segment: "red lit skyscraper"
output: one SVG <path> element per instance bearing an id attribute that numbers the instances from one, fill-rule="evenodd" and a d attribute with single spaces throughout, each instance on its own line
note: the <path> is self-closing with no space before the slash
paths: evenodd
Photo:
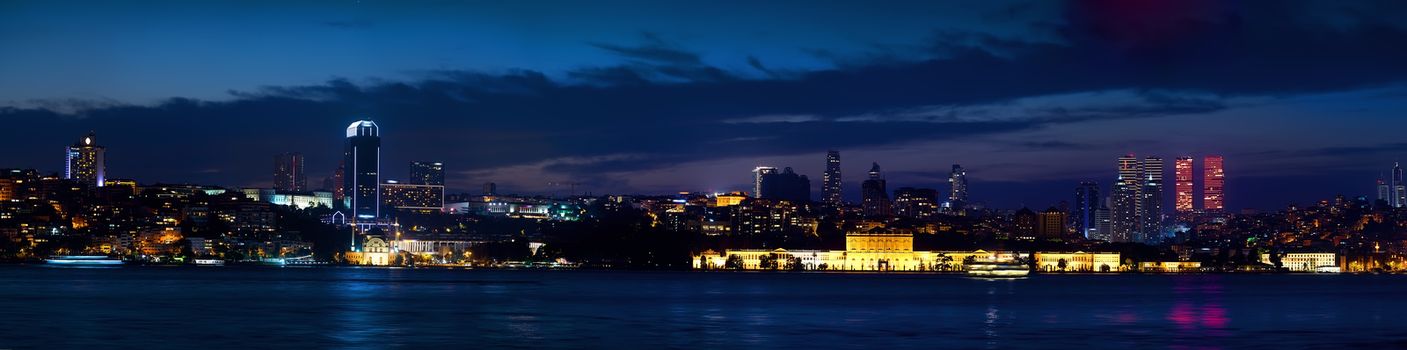
<path id="1" fill-rule="evenodd" d="M 1191 212 L 1194 207 L 1194 189 L 1193 158 L 1188 156 L 1184 156 L 1175 158 L 1175 211 L 1180 214 Z"/>
<path id="2" fill-rule="evenodd" d="M 1223 158 L 1220 156 L 1206 156 L 1204 159 L 1204 169 L 1203 190 L 1204 200 L 1203 207 L 1206 211 L 1213 212 L 1219 212 L 1224 210 L 1224 177 Z"/>

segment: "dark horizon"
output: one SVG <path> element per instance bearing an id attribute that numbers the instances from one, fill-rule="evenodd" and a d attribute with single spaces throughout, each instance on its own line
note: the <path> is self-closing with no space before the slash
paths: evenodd
<path id="1" fill-rule="evenodd" d="M 547 183 L 579 182 L 578 192 L 629 194 L 746 190 L 754 165 L 791 167 L 812 179 L 812 193 L 818 194 L 826 149 L 842 151 L 845 198 L 854 201 L 870 162 L 883 164 L 892 190 L 902 187 L 946 188 L 947 167 L 956 162 L 969 169 L 972 198 L 998 208 L 1043 207 L 1070 200 L 1079 181 L 1098 181 L 1106 195 L 1116 173 L 1115 158 L 1126 153 L 1163 156 L 1170 190 L 1173 157 L 1218 154 L 1226 157 L 1228 208 L 1280 209 L 1289 203 L 1308 204 L 1339 195 L 1372 197 L 1375 183 L 1407 149 L 1400 137 L 1407 55 L 1406 5 L 1385 0 L 1344 3 L 1094 2 L 892 3 L 880 9 L 847 2 L 789 3 L 555 3 L 553 7 L 454 1 L 407 8 L 391 2 L 295 2 L 277 8 L 231 2 L 114 4 L 55 1 L 0 4 L 0 35 L 16 54 L 1 58 L 0 115 L 16 130 L 0 140 L 6 151 L 0 166 L 61 172 L 60 149 L 93 130 L 108 149 L 108 177 L 242 187 L 269 187 L 272 156 L 285 152 L 303 152 L 310 186 L 318 187 L 341 159 L 341 126 L 365 117 L 383 125 L 384 179 L 405 178 L 409 161 L 444 161 L 450 192 L 475 192 L 483 182 L 496 182 L 504 192 L 560 194 Z M 731 20 L 698 21 L 700 13 Z"/>

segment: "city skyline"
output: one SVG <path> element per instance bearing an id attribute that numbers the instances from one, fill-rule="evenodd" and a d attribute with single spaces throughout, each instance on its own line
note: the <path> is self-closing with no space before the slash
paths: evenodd
<path id="1" fill-rule="evenodd" d="M 17 77 L 0 83 L 0 114 L 24 132 L 0 139 L 0 147 L 24 150 L 93 130 L 104 136 L 110 173 L 151 182 L 194 182 L 240 187 L 271 187 L 269 175 L 246 169 L 267 167 L 269 154 L 305 153 L 308 178 L 332 177 L 341 146 L 324 126 L 368 117 L 387 125 L 385 164 L 402 164 L 428 157 L 447 165 L 446 187 L 468 193 L 489 181 L 522 193 L 553 193 L 553 183 L 580 183 L 582 193 L 664 193 L 687 189 L 722 191 L 746 189 L 750 179 L 733 171 L 762 164 L 785 164 L 817 180 L 825 171 L 814 155 L 832 149 L 846 153 L 844 173 L 863 174 L 869 161 L 887 165 L 890 187 L 944 188 L 948 163 L 972 168 L 972 192 L 995 207 L 1039 206 L 1064 199 L 1071 184 L 1089 180 L 1110 182 L 1104 165 L 1109 154 L 1220 155 L 1236 160 L 1228 210 L 1277 208 L 1341 194 L 1373 197 L 1373 178 L 1407 153 L 1391 131 L 1407 127 L 1400 117 L 1407 51 L 1394 45 L 1407 35 L 1396 19 L 1403 5 L 1384 1 L 1325 6 L 1306 3 L 1256 3 L 1237 6 L 1198 2 L 1167 2 L 1138 7 L 1099 2 L 986 3 L 966 11 L 947 11 L 956 4 L 903 1 L 880 9 L 840 3 L 816 6 L 810 16 L 775 16 L 790 9 L 777 4 L 739 5 L 777 22 L 742 15 L 730 28 L 680 19 L 676 5 L 639 6 L 644 15 L 606 23 L 583 16 L 548 22 L 522 6 L 486 7 L 471 3 L 447 4 L 440 8 L 385 12 L 386 3 L 313 3 L 255 26 L 233 24 L 219 15 L 257 10 L 220 2 L 81 6 L 46 2 L 14 4 L 0 15 L 8 41 L 27 54 L 0 58 L 0 74 Z M 0 158 L 7 166 L 61 172 L 48 155 L 11 152 Z M 215 60 L 211 50 L 185 50 L 197 34 L 214 32 L 235 55 Z M 524 18 L 539 31 L 497 21 L 450 21 L 438 14 Z M 53 48 L 48 42 L 94 43 L 88 31 L 103 32 L 101 44 L 86 45 L 82 57 Z M 308 41 L 325 44 L 298 48 L 286 67 L 268 64 L 291 58 L 268 53 Z M 161 30 L 150 36 L 120 29 L 150 18 Z M 563 5 L 585 15 L 628 5 Z M 85 26 L 45 19 L 75 13 L 92 20 Z M 843 183 L 846 200 L 858 200 L 859 175 Z M 423 37 L 429 44 L 406 48 L 387 37 Z M 407 25 L 406 17 L 446 24 L 436 30 Z M 20 36 L 19 28 L 45 28 L 51 37 Z M 282 41 L 264 31 L 304 27 Z M 144 52 L 172 53 L 147 61 L 129 55 Z M 1350 130 L 1325 137 L 1282 137 L 1286 135 L 1321 135 L 1320 130 Z M 855 18 L 849 26 L 828 28 L 835 18 Z M 765 32 L 742 42 L 736 32 Z M 185 10 L 183 16 L 148 16 Z M 669 25 L 643 18 L 675 19 Z M 220 70 L 197 62 L 221 62 Z M 41 80 L 35 72 L 58 74 Z"/>

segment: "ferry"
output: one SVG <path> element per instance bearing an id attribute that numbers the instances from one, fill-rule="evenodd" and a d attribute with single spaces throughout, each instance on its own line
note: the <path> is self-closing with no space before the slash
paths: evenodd
<path id="1" fill-rule="evenodd" d="M 976 262 L 965 265 L 966 276 L 989 278 L 1010 278 L 1023 277 L 1028 275 L 1030 271 L 1028 266 L 1024 264 L 1008 262 Z"/>
<path id="2" fill-rule="evenodd" d="M 225 266 L 225 261 L 220 259 L 193 259 L 191 264 L 198 266 Z"/>
<path id="3" fill-rule="evenodd" d="M 119 258 L 104 256 L 53 256 L 45 260 L 47 265 L 62 266 L 122 266 L 125 262 Z"/>

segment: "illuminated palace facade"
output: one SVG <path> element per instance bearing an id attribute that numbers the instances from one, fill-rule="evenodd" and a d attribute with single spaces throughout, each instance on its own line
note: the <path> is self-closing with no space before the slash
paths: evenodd
<path id="1" fill-rule="evenodd" d="M 960 251 L 913 251 L 913 237 L 911 233 L 878 227 L 846 234 L 846 250 L 823 250 L 749 249 L 717 251 L 709 250 L 693 257 L 693 268 L 698 269 L 732 269 L 755 270 L 774 269 L 852 271 L 961 271 L 966 262 L 1009 262 L 1029 255 L 1016 252 Z M 1052 252 L 1037 252 L 1036 257 L 1038 267 L 1044 271 L 1120 272 L 1120 253 Z"/>

